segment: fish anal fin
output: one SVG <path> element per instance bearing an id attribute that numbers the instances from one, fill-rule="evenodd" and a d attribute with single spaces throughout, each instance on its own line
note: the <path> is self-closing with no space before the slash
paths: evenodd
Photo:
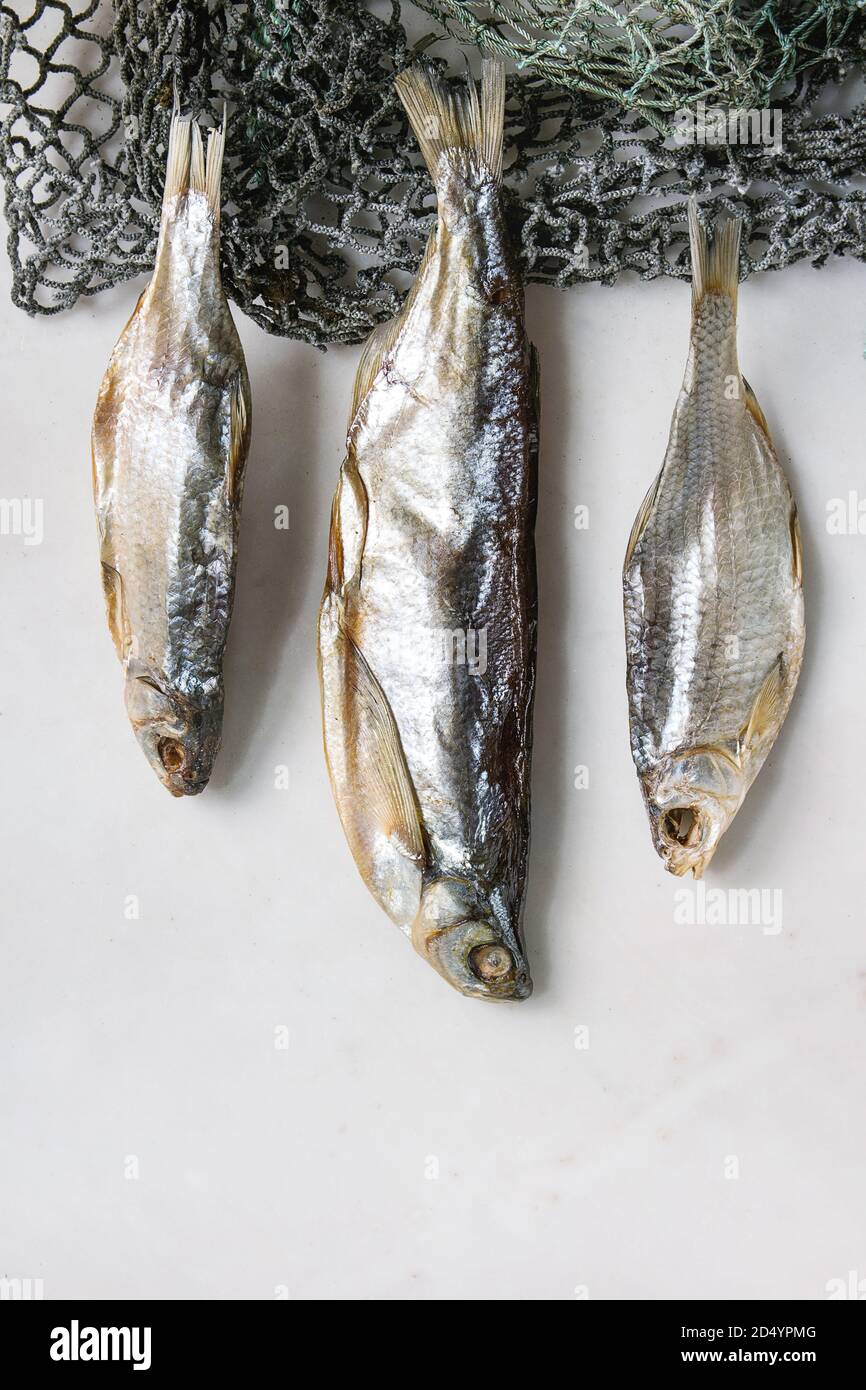
<path id="1" fill-rule="evenodd" d="M 343 604 L 326 597 L 320 620 L 320 665 L 326 757 L 338 810 L 351 851 L 367 887 L 389 916 L 407 932 L 417 915 L 427 854 L 421 815 L 394 714 L 388 700 L 368 662 L 343 625 Z"/>
<path id="2" fill-rule="evenodd" d="M 784 678 L 783 657 L 781 652 L 772 665 L 762 683 L 749 717 L 740 734 L 740 744 L 743 750 L 748 750 L 750 746 L 779 725 L 781 712 L 784 704 Z"/>
<path id="3" fill-rule="evenodd" d="M 244 373 L 239 371 L 232 380 L 230 386 L 230 436 L 226 475 L 226 484 L 229 503 L 233 507 L 239 506 L 242 492 L 244 469 L 249 447 L 251 427 L 251 414 L 249 406 L 249 392 Z"/>
<path id="4" fill-rule="evenodd" d="M 648 490 L 641 504 L 632 527 L 627 547 L 624 563 L 624 571 L 628 570 L 636 547 L 648 524 L 658 495 L 661 479 L 661 473 L 659 473 Z"/>
<path id="5" fill-rule="evenodd" d="M 360 412 L 378 377 L 394 352 L 417 298 L 420 286 L 437 247 L 437 232 L 434 226 L 429 236 L 417 272 L 400 311 L 395 317 L 376 327 L 364 343 L 355 378 L 348 430 L 351 439 Z"/>
<path id="6" fill-rule="evenodd" d="M 769 442 L 772 443 L 769 427 L 765 416 L 752 388 L 746 378 L 742 377 L 745 396 L 745 405 L 750 414 Z"/>
<path id="7" fill-rule="evenodd" d="M 350 431 L 360 408 L 370 391 L 383 366 L 386 355 L 392 349 L 404 321 L 403 312 L 395 317 L 377 326 L 368 337 L 364 344 L 356 373 L 349 423 Z"/>

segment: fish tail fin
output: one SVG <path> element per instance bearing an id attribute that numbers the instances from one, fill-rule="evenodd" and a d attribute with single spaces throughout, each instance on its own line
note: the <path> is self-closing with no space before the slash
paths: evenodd
<path id="1" fill-rule="evenodd" d="M 721 294 L 729 299 L 736 315 L 739 277 L 739 254 L 742 223 L 741 218 L 729 218 L 715 233 L 710 243 L 706 229 L 699 219 L 697 201 L 693 194 L 689 201 L 688 216 L 692 271 L 692 309 L 694 314 L 707 294 Z"/>
<path id="2" fill-rule="evenodd" d="M 218 217 L 222 167 L 225 142 L 225 110 L 221 126 L 209 132 L 206 158 L 200 126 L 190 117 L 181 115 L 179 105 L 176 100 L 171 122 L 163 203 L 163 208 L 178 195 L 192 191 L 206 194 L 211 209 Z"/>
<path id="3" fill-rule="evenodd" d="M 194 120 L 191 125 L 191 136 L 189 182 L 190 191 L 204 192 L 205 176 L 204 150 L 200 127 Z"/>
<path id="4" fill-rule="evenodd" d="M 216 218 L 219 218 L 222 170 L 224 157 L 227 121 L 226 107 L 224 103 L 222 121 L 219 127 L 209 130 L 204 188 L 210 208 Z"/>
<path id="5" fill-rule="evenodd" d="M 443 157 L 454 151 L 468 151 L 475 155 L 483 170 L 497 182 L 501 180 L 502 168 L 505 95 L 505 69 L 501 58 L 484 57 L 480 92 L 471 78 L 464 90 L 455 89 L 425 65 L 417 65 L 399 74 L 396 80 L 396 87 L 434 183 L 438 183 Z"/>
<path id="6" fill-rule="evenodd" d="M 163 202 L 163 208 L 179 194 L 185 193 L 189 189 L 190 177 L 191 134 L 191 118 L 182 116 L 176 100 L 171 121 Z"/>

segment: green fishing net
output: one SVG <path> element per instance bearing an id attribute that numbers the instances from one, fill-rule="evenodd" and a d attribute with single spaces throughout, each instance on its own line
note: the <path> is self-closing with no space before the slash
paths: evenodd
<path id="1" fill-rule="evenodd" d="M 642 114 L 659 129 L 667 130 L 672 112 L 701 99 L 746 109 L 766 107 L 780 84 L 808 69 L 828 76 L 834 60 L 850 45 L 856 52 L 861 36 L 862 0 L 770 0 L 753 5 L 734 0 L 664 0 L 655 4 L 608 4 L 601 0 L 431 0 L 416 2 L 456 33 L 516 61 L 518 69 L 539 75 L 549 83 L 619 103 Z"/>
<path id="2" fill-rule="evenodd" d="M 174 84 L 186 108 L 217 124 L 226 99 L 230 111 L 222 225 L 224 277 L 228 295 L 266 330 L 320 344 L 357 341 L 398 308 L 432 222 L 432 189 L 393 89 L 393 75 L 419 56 L 460 72 L 460 47 L 436 25 L 462 19 L 485 46 L 507 45 L 515 70 L 508 82 L 506 180 L 514 232 L 528 280 L 565 286 L 585 281 L 613 282 L 623 272 L 686 277 L 685 202 L 691 190 L 744 216 L 744 272 L 848 253 L 866 259 L 866 102 L 848 87 L 860 81 L 866 25 L 861 7 L 827 1 L 746 5 L 724 0 L 636 7 L 587 3 L 424 4 L 424 9 L 376 0 L 261 0 L 257 3 L 27 0 L 14 8 L 0 2 L 0 140 L 15 303 L 30 312 L 52 313 L 152 267 Z M 762 103 L 773 87 L 784 117 L 782 141 L 678 144 L 667 135 L 681 103 L 724 98 Z M 549 54 L 557 14 L 566 51 Z M 515 29 L 518 10 L 549 22 Z"/>

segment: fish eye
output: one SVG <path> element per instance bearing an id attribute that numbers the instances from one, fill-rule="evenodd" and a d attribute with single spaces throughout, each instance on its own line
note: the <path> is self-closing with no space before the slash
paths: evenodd
<path id="1" fill-rule="evenodd" d="M 469 954 L 469 963 L 474 974 L 482 981 L 488 983 L 498 983 L 514 973 L 515 963 L 511 952 L 503 945 L 496 943 L 476 946 Z"/>
<path id="2" fill-rule="evenodd" d="M 159 741 L 158 748 L 158 754 L 165 770 L 171 773 L 179 772 L 183 766 L 185 757 L 182 745 L 176 739 L 164 738 Z"/>

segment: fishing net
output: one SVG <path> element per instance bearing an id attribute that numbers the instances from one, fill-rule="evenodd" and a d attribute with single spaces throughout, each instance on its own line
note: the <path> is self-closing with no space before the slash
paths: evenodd
<path id="1" fill-rule="evenodd" d="M 55 313 L 88 295 L 152 268 L 174 83 L 187 108 L 216 124 L 227 99 L 230 119 L 222 221 L 224 280 L 229 296 L 266 330 L 320 344 L 358 341 L 398 308 L 433 219 L 432 189 L 393 89 L 393 75 L 423 53 L 434 63 L 458 57 L 456 45 L 434 33 L 412 43 L 402 23 L 420 12 L 407 5 L 328 0 L 261 0 L 257 3 L 65 3 L 38 0 L 13 8 L 0 2 L 0 140 L 15 303 L 30 312 Z M 858 177 L 866 165 L 866 102 L 845 111 L 840 83 L 860 72 L 866 17 L 830 0 L 810 5 L 827 27 L 779 25 L 783 12 L 802 12 L 802 5 L 747 6 L 715 0 L 688 7 L 717 25 L 748 10 L 778 35 L 753 66 L 740 64 L 752 91 L 763 91 L 777 69 L 787 74 L 782 143 L 677 144 L 649 122 L 645 111 L 623 109 L 622 71 L 615 85 L 606 66 L 609 44 L 580 62 L 608 75 L 590 91 L 559 85 L 527 60 L 508 83 L 506 178 L 514 232 L 528 280 L 565 286 L 584 281 L 613 282 L 623 272 L 686 277 L 685 200 L 693 190 L 745 217 L 744 272 L 848 253 L 866 259 L 866 198 Z M 691 43 L 692 94 L 705 93 L 708 63 L 721 81 L 718 55 Z M 675 84 L 672 63 L 658 68 L 646 92 L 684 98 L 685 57 Z M 623 6 L 538 3 L 535 12 L 619 12 Z M 719 52 L 730 73 L 740 62 L 736 26 Z M 661 29 L 654 54 L 670 48 L 668 31 Z M 617 102 L 597 97 L 617 86 Z M 685 7 L 655 5 L 657 13 Z"/>
<path id="2" fill-rule="evenodd" d="M 827 76 L 829 64 L 847 48 L 856 51 L 861 35 L 862 0 L 772 0 L 752 5 L 733 0 L 662 0 L 654 5 L 605 3 L 601 0 L 435 0 L 415 1 L 457 34 L 514 60 L 518 69 L 538 74 L 552 85 L 569 88 L 637 110 L 661 130 L 668 128 L 670 114 L 700 98 L 746 109 L 766 107 L 779 84 L 810 68 Z"/>

